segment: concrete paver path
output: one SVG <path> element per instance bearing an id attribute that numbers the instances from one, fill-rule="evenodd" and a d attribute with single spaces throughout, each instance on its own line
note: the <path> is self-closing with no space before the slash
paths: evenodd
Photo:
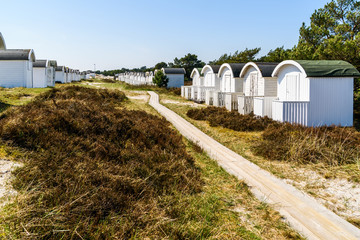
<path id="1" fill-rule="evenodd" d="M 250 187 L 251 191 L 260 199 L 270 204 L 284 216 L 291 226 L 309 239 L 324 239 L 328 240 L 337 239 L 360 239 L 360 229 L 359 229 L 326 208 L 311 197 L 291 186 L 262 169 L 216 141 L 204 133 L 174 112 L 165 107 L 159 103 L 159 97 L 155 92 L 149 91 L 151 97 L 149 104 L 170 122 L 174 125 L 181 134 L 188 139 L 196 143 L 206 151 L 210 157 L 216 160 L 225 170 L 239 178 L 244 180 Z"/>

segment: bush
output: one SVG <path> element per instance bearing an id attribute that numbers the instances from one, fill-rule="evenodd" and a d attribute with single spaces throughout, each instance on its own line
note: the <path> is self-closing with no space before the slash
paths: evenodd
<path id="1" fill-rule="evenodd" d="M 261 131 L 265 129 L 269 124 L 275 122 L 267 117 L 261 118 L 256 116 L 252 114 L 248 115 L 243 115 L 239 113 L 234 111 L 230 112 L 223 108 L 215 107 L 209 106 L 211 107 L 196 109 L 192 109 L 187 112 L 187 116 L 193 119 L 198 120 L 205 120 L 209 122 L 210 126 L 214 127 L 219 126 L 237 131 Z"/>
<path id="2" fill-rule="evenodd" d="M 169 80 L 167 76 L 162 72 L 164 71 L 158 70 L 160 71 L 156 71 L 155 76 L 154 74 L 153 82 L 156 86 L 161 87 L 165 87 L 166 89 Z"/>
<path id="3" fill-rule="evenodd" d="M 172 93 L 179 96 L 181 95 L 181 88 L 177 88 L 173 87 L 175 88 L 169 88 L 168 90 Z"/>
<path id="4" fill-rule="evenodd" d="M 117 81 L 113 79 L 112 79 L 105 78 L 101 80 L 102 82 L 107 83 L 117 83 Z"/>
<path id="5" fill-rule="evenodd" d="M 163 219 L 169 218 L 166 208 L 171 208 L 173 203 L 158 203 L 165 198 L 169 201 L 178 193 L 189 194 L 199 192 L 202 184 L 199 171 L 194 165 L 193 159 L 187 154 L 181 136 L 171 129 L 167 121 L 143 111 L 129 111 L 120 106 L 126 98 L 122 92 L 71 86 L 59 89 L 52 89 L 27 105 L 6 112 L 0 121 L 0 135 L 2 140 L 13 146 L 26 150 L 28 159 L 23 167 L 16 171 L 14 186 L 17 190 L 26 193 L 19 203 L 21 212 L 14 211 L 13 215 L 5 219 L 10 229 L 21 236 L 24 224 L 28 232 L 39 238 L 52 239 L 71 238 L 102 239 L 109 238 L 128 239 L 144 231 L 155 238 L 163 238 L 162 227 L 164 223 Z"/>
<path id="6" fill-rule="evenodd" d="M 290 161 L 297 162 L 302 164 L 315 163 L 322 163 L 331 166 L 337 166 L 347 164 L 353 164 L 359 162 L 360 152 L 360 133 L 353 128 L 335 127 L 336 126 L 328 127 L 310 128 L 292 124 L 276 122 L 266 117 L 263 118 L 257 117 L 251 114 L 247 115 L 242 115 L 237 112 L 229 112 L 224 108 L 210 107 L 199 109 L 192 109 L 187 112 L 187 116 L 196 120 L 207 120 L 212 127 L 219 126 L 237 131 L 263 131 L 261 139 L 252 142 L 252 151 L 256 154 L 271 160 Z"/>
<path id="7" fill-rule="evenodd" d="M 282 160 L 298 162 L 302 164 L 315 163 L 323 163 L 330 166 L 337 166 L 347 164 L 352 164 L 357 163 L 359 157 L 360 147 L 360 133 L 353 128 L 333 127 L 327 127 L 309 128 L 296 125 L 292 125 L 288 123 L 276 123 L 270 125 L 264 132 L 262 135 L 262 141 L 257 142 L 253 147 L 253 151 L 258 154 L 272 160 Z"/>

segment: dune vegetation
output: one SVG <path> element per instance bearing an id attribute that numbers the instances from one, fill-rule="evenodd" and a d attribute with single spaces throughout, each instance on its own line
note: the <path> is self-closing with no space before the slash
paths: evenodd
<path id="1" fill-rule="evenodd" d="M 144 103 L 131 103 L 124 93 L 113 88 L 124 86 L 116 83 L 103 83 L 113 89 L 101 89 L 93 86 L 83 87 L 77 85 L 50 89 L 36 97 L 30 103 L 5 111 L 0 118 L 0 142 L 3 150 L 0 154 L 21 162 L 23 166 L 15 170 L 12 184 L 18 195 L 0 211 L 0 238 L 25 239 L 220 239 L 301 239 L 300 235 L 293 230 L 282 220 L 281 216 L 268 205 L 256 199 L 251 193 L 247 185 L 224 171 L 195 144 L 185 141 L 170 125 L 166 120 L 150 113 L 150 107 Z M 145 110 L 129 110 L 132 108 Z"/>

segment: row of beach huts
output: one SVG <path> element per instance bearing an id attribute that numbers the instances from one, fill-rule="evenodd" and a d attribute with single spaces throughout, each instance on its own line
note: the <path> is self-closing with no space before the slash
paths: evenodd
<path id="1" fill-rule="evenodd" d="M 360 74 L 356 68 L 348 62 L 333 60 L 288 60 L 280 63 L 262 63 L 258 62 L 238 63 L 225 63 L 221 65 L 207 65 L 202 68 L 194 68 L 190 76 L 193 80 L 191 86 L 184 86 L 184 78 L 185 70 L 177 68 L 165 68 L 161 69 L 169 79 L 168 87 L 181 87 L 181 96 L 187 99 L 219 107 L 224 107 L 230 111 L 237 111 L 242 114 L 252 114 L 262 117 L 266 116 L 278 121 L 300 124 L 306 126 L 328 126 L 332 125 L 343 126 L 353 126 L 353 104 L 354 78 L 359 78 Z M 152 84 L 153 73 L 138 73 L 130 72 L 119 75 L 119 80 L 135 85 Z"/>
<path id="2" fill-rule="evenodd" d="M 157 71 L 161 71 L 168 77 L 169 81 L 167 85 L 168 88 L 179 88 L 184 85 L 184 81 L 185 69 L 181 68 L 163 68 L 159 70 L 158 70 L 146 72 L 129 72 L 121 73 L 117 75 L 119 80 L 127 83 L 133 85 L 153 85 L 153 80 L 154 76 Z"/>
<path id="3" fill-rule="evenodd" d="M 287 60 L 280 63 L 261 63 L 257 62 L 239 63 L 227 63 L 220 65 L 207 65 L 200 69 L 195 68 L 190 75 L 193 80 L 192 86 L 181 86 L 181 95 L 188 99 L 214 106 L 223 107 L 231 111 L 237 111 L 242 114 L 252 113 L 261 117 L 267 116 L 277 121 L 294 123 L 313 127 L 334 125 L 341 126 L 353 126 L 353 108 L 354 78 L 359 78 L 360 74 L 356 68 L 348 62 L 333 60 Z"/>
<path id="4" fill-rule="evenodd" d="M 53 60 L 48 60 L 36 59 L 34 50 L 30 49 L 7 49 L 6 47 L 5 40 L 0 32 L 0 87 L 9 88 L 19 87 L 34 88 L 54 87 L 55 82 L 64 83 L 75 81 L 79 81 L 82 79 L 87 79 L 95 77 L 95 73 L 91 71 L 81 72 L 78 70 L 63 66 L 58 66 L 57 61 Z"/>

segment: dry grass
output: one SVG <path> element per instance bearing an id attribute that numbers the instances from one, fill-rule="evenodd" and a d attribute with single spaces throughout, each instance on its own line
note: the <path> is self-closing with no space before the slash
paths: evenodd
<path id="1" fill-rule="evenodd" d="M 359 226 L 359 218 L 353 216 L 351 208 L 349 215 L 347 208 L 347 200 L 342 198 L 336 199 L 336 196 L 330 196 L 332 189 L 342 189 L 341 183 L 342 179 L 348 180 L 350 185 L 353 184 L 356 192 L 358 188 L 360 180 L 360 163 L 354 143 L 354 139 L 357 139 L 358 133 L 352 129 L 346 128 L 330 128 L 325 131 L 316 132 L 316 129 L 308 129 L 313 136 L 320 134 L 310 142 L 306 140 L 309 136 L 303 132 L 298 137 L 306 141 L 297 145 L 292 145 L 291 155 L 294 157 L 305 156 L 312 156 L 310 153 L 320 147 L 324 142 L 324 136 L 328 145 L 324 146 L 333 150 L 330 152 L 325 148 L 323 153 L 326 160 L 311 157 L 310 161 L 299 161 L 285 160 L 288 156 L 279 156 L 279 159 L 273 160 L 254 153 L 254 146 L 262 142 L 264 131 L 246 132 L 241 132 L 221 127 L 211 127 L 207 121 L 193 120 L 185 114 L 192 108 L 184 105 L 170 104 L 164 104 L 216 140 L 239 154 L 280 178 L 291 180 L 296 187 L 298 183 L 305 184 L 300 189 L 320 199 L 326 205 L 331 202 L 336 201 L 337 206 L 342 206 L 335 209 L 329 208 L 357 226 Z M 331 189 L 326 188 L 327 185 L 313 184 L 316 178 L 313 178 L 311 172 L 317 173 L 319 178 L 323 181 L 327 180 L 329 184 L 333 184 Z M 172 95 L 168 97 L 166 94 L 161 94 L 161 101 L 166 102 L 167 99 L 175 99 Z M 284 141 L 277 143 L 286 146 L 291 144 L 291 139 L 282 139 Z M 332 153 L 339 151 L 338 158 L 334 160 Z M 177 101 L 188 102 L 178 97 Z M 289 135 L 294 138 L 297 135 L 293 133 Z M 275 151 L 272 146 L 267 150 Z M 352 194 L 349 188 L 347 195 Z M 332 145 L 335 140 L 336 145 Z M 300 171 L 305 174 L 299 174 Z M 306 144 L 310 144 L 310 147 Z"/>
<path id="2" fill-rule="evenodd" d="M 111 238 L 128 239 L 301 239 L 299 235 L 289 227 L 271 207 L 257 200 L 250 192 L 246 184 L 229 175 L 204 153 L 197 145 L 186 141 L 186 146 L 182 143 L 181 138 L 165 121 L 140 111 L 132 111 L 128 109 L 142 110 L 157 115 L 155 111 L 141 100 L 126 100 L 120 92 L 71 87 L 51 91 L 28 105 L 6 113 L 1 120 L 1 137 L 9 143 L 1 149 L 2 155 L 16 159 L 26 158 L 25 167 L 17 171 L 14 185 L 20 193 L 15 202 L 3 209 L 0 224 L 0 238 L 45 239 L 107 239 Z M 109 83 L 114 90 L 118 84 Z"/>
<path id="3" fill-rule="evenodd" d="M 270 124 L 275 122 L 267 117 L 261 118 L 256 116 L 252 114 L 247 115 L 243 115 L 235 111 L 230 112 L 223 108 L 209 106 L 209 107 L 205 108 L 201 108 L 191 109 L 186 112 L 187 116 L 195 120 L 205 120 L 209 122 L 210 126 L 215 127 L 219 126 L 233 130 L 238 131 L 261 131 L 265 129 Z"/>
<path id="4" fill-rule="evenodd" d="M 166 224 L 177 215 L 170 214 L 179 194 L 185 195 L 199 192 L 202 184 L 198 168 L 194 166 L 193 160 L 187 153 L 181 138 L 177 133 L 169 128 L 169 123 L 157 117 L 141 111 L 132 111 L 116 108 L 119 103 L 125 100 L 125 95 L 119 91 L 95 90 L 89 88 L 67 87 L 59 90 L 55 89 L 39 97 L 29 104 L 8 112 L 2 118 L 0 124 L 0 136 L 7 144 L 27 151 L 25 165 L 15 172 L 16 178 L 14 182 L 15 189 L 22 193 L 16 205 L 8 210 L 9 215 L 4 220 L 7 229 L 17 237 L 26 238 L 83 238 L 130 238 L 144 234 L 159 238 L 164 237 L 164 227 L 167 234 L 171 233 L 174 229 L 166 228 Z M 167 199 L 164 207 L 163 199 Z"/>

